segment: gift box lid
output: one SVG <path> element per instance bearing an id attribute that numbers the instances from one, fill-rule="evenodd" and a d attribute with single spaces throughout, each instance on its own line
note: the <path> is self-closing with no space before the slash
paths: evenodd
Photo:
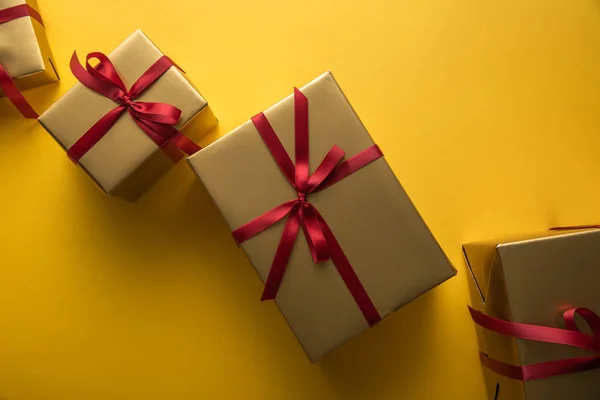
<path id="1" fill-rule="evenodd" d="M 456 273 L 384 158 L 380 158 L 327 189 L 309 195 L 309 200 L 322 215 L 333 232 L 381 316 L 387 315 L 423 293 L 451 277 Z M 284 202 L 296 198 L 297 193 L 284 177 L 253 124 L 249 121 L 188 159 L 190 164 L 201 180 L 231 228 L 235 229 Z M 300 233 L 295 243 L 276 301 L 278 306 L 311 360 L 316 360 L 332 349 L 369 327 L 346 286 L 331 261 L 314 265 L 305 237 Z M 334 144 L 341 147 L 350 157 L 375 144 L 331 74 L 326 73 L 301 89 L 309 103 L 309 169 L 313 172 Z M 262 280 L 266 280 L 285 222 L 280 222 L 246 241 L 241 245 Z M 291 95 L 264 112 L 291 158 L 294 159 L 294 102 Z"/>
<path id="2" fill-rule="evenodd" d="M 484 302 L 484 312 L 488 315 L 510 321 L 545 326 L 564 328 L 562 317 L 564 310 L 580 307 L 588 308 L 600 314 L 600 291 L 597 283 L 600 279 L 600 229 L 579 231 L 549 231 L 518 238 L 466 244 L 463 248 L 470 269 Z M 491 332 L 486 332 L 486 351 L 491 358 L 520 365 L 527 365 L 575 357 L 590 356 L 589 352 L 566 346 L 510 338 Z M 600 398 L 600 370 L 524 382 L 527 400 L 558 398 L 591 399 Z M 581 330 L 590 333 L 585 324 L 580 324 Z"/>

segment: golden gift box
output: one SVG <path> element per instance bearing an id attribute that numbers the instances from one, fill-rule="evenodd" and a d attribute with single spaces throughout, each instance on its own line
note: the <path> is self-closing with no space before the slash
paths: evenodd
<path id="1" fill-rule="evenodd" d="M 313 215 L 321 219 L 319 223 L 329 244 L 334 234 L 337 243 L 329 248 L 340 247 L 348 261 L 344 272 L 332 249 L 331 260 L 316 263 L 306 240 L 299 235 L 295 241 L 275 301 L 280 310 L 311 360 L 315 361 L 344 342 L 365 330 L 377 320 L 391 313 L 425 292 L 455 275 L 455 271 L 385 160 L 378 158 L 330 187 L 310 194 L 300 193 L 287 182 L 252 120 L 187 159 L 236 236 L 243 225 L 283 203 L 314 207 Z M 299 100 L 305 98 L 308 103 L 305 117 L 310 138 L 308 167 L 314 178 L 319 160 L 327 153 L 327 160 L 333 154 L 341 155 L 341 148 L 349 155 L 346 160 L 360 156 L 365 149 L 379 151 L 331 73 L 326 73 L 261 114 L 262 121 L 271 127 L 289 154 L 294 154 L 294 144 L 298 133 L 296 112 Z M 278 243 L 289 227 L 283 220 L 242 242 L 241 247 L 260 276 L 268 285 Z M 312 226 L 314 233 L 320 229 L 307 216 L 304 224 Z M 375 314 L 375 318 L 367 317 L 367 313 Z M 324 229 L 324 220 L 330 232 Z M 312 238 L 321 236 L 318 232 Z"/>
<path id="2" fill-rule="evenodd" d="M 36 18 L 29 16 L 0 24 L 0 63 L 13 79 L 19 89 L 24 90 L 57 81 L 58 77 L 50 48 L 44 27 Z M 0 0 L 0 10 L 22 5 L 27 5 L 36 11 L 39 11 L 36 0 Z"/>
<path id="3" fill-rule="evenodd" d="M 0 0 L 0 96 L 6 96 L 23 115 L 28 118 L 37 118 L 38 114 L 36 112 L 22 95 L 21 91 L 59 80 L 52 57 L 42 18 L 39 12 L 36 0 Z"/>
<path id="4" fill-rule="evenodd" d="M 464 253 L 471 276 L 469 283 L 473 308 L 483 315 L 505 321 L 504 325 L 523 324 L 546 331 L 550 328 L 564 329 L 557 334 L 548 335 L 560 338 L 566 335 L 578 337 L 579 333 L 566 329 L 563 313 L 579 308 L 586 308 L 595 313 L 600 313 L 600 292 L 596 284 L 600 278 L 600 229 L 588 230 L 554 230 L 504 239 L 470 243 L 463 246 Z M 596 369 L 536 379 L 518 379 L 510 377 L 497 368 L 515 370 L 537 368 L 542 364 L 552 363 L 567 364 L 578 358 L 594 356 L 581 348 L 531 339 L 527 340 L 484 328 L 479 324 L 477 334 L 482 361 L 490 365 L 483 368 L 489 400 L 532 400 L 565 399 L 592 400 L 600 398 L 600 370 Z M 581 320 L 578 326 L 584 327 Z M 547 365 L 540 368 L 548 369 Z"/>
<path id="5" fill-rule="evenodd" d="M 173 164 L 173 149 L 157 145 L 131 116 L 123 114 L 110 128 L 102 138 L 76 160 L 80 166 L 105 193 L 129 199 L 135 199 L 162 176 Z M 91 130 L 109 113 L 115 110 L 115 100 L 99 94 L 79 81 L 40 117 L 39 121 L 64 149 L 69 151 Z M 140 102 L 165 104 L 180 111 L 180 116 L 173 127 L 195 140 L 199 139 L 218 123 L 205 99 L 180 70 L 174 64 L 135 99 Z M 124 86 L 128 89 L 160 61 L 166 57 L 145 34 L 138 30 L 107 56 Z M 133 104 L 130 99 L 124 99 L 123 107 Z"/>

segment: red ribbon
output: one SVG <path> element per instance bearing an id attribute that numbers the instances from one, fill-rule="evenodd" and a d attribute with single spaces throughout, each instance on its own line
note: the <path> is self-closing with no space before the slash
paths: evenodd
<path id="1" fill-rule="evenodd" d="M 68 155 L 75 164 L 105 135 L 117 121 L 126 109 L 139 127 L 161 148 L 171 143 L 185 153 L 191 156 L 201 148 L 171 125 L 178 123 L 182 111 L 171 105 L 163 103 L 133 101 L 175 64 L 167 56 L 163 56 L 158 60 L 127 90 L 123 82 L 108 57 L 101 53 L 95 52 L 86 56 L 86 69 L 80 64 L 75 52 L 69 64 L 74 75 L 83 85 L 100 94 L 115 101 L 118 105 L 99 120 L 68 150 Z M 91 59 L 96 59 L 100 62 L 93 68 L 90 63 Z"/>
<path id="2" fill-rule="evenodd" d="M 6 96 L 21 113 L 25 118 L 37 119 L 38 115 L 24 97 L 13 81 L 11 77 L 5 69 L 0 64 L 0 88 Z M 20 5 L 0 10 L 0 24 L 12 21 L 21 18 L 30 16 L 32 18 L 36 20 L 43 26 L 41 15 L 34 9 L 27 4 Z"/>
<path id="3" fill-rule="evenodd" d="M 586 371 L 600 368 L 600 317 L 591 310 L 584 308 L 576 308 L 565 311 L 563 315 L 566 329 L 556 328 L 511 322 L 491 317 L 469 307 L 472 319 L 479 325 L 488 330 L 512 337 L 528 340 L 565 345 L 579 348 L 594 352 L 599 355 L 595 356 L 573 358 L 523 366 L 510 365 L 494 359 L 489 358 L 486 354 L 480 353 L 481 362 L 487 367 L 500 375 L 516 380 L 527 381 Z M 583 318 L 592 332 L 591 336 L 580 331 L 575 322 L 576 313 Z"/>
<path id="4" fill-rule="evenodd" d="M 39 22 L 43 27 L 43 22 L 40 14 L 33 8 L 26 4 L 23 4 L 0 10 L 0 24 L 12 21 L 13 20 L 29 16 Z"/>
<path id="5" fill-rule="evenodd" d="M 267 279 L 261 300 L 269 300 L 275 298 L 283 278 L 288 261 L 300 227 L 302 227 L 315 263 L 331 260 L 335 266 L 368 323 L 371 327 L 382 319 L 331 230 L 322 216 L 307 199 L 308 195 L 325 189 L 350 175 L 365 166 L 383 156 L 377 144 L 342 162 L 345 152 L 337 146 L 333 147 L 313 174 L 309 176 L 309 158 L 308 99 L 295 87 L 294 94 L 295 128 L 295 149 L 296 161 L 295 166 L 265 115 L 261 113 L 254 117 L 252 121 L 284 175 L 298 193 L 297 198 L 283 203 L 232 232 L 235 240 L 239 244 L 273 225 L 288 215 L 288 218 Z"/>

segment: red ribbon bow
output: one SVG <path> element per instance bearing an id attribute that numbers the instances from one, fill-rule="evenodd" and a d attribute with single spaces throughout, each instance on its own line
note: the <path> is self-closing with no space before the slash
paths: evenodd
<path id="1" fill-rule="evenodd" d="M 0 89 L 20 112 L 25 118 L 37 119 L 38 115 L 24 97 L 13 81 L 11 77 L 5 69 L 0 64 Z M 21 18 L 29 16 L 37 21 L 43 26 L 41 15 L 37 11 L 26 4 L 20 5 L 0 10 L 0 24 L 12 21 Z"/>
<path id="2" fill-rule="evenodd" d="M 600 317 L 591 310 L 584 308 L 576 308 L 565 311 L 563 315 L 566 329 L 556 328 L 511 322 L 491 317 L 469 307 L 470 314 L 475 323 L 488 330 L 521 339 L 565 345 L 579 348 L 594 352 L 599 355 L 594 356 L 573 358 L 523 366 L 510 365 L 494 359 L 489 358 L 486 354 L 480 353 L 481 362 L 491 370 L 503 376 L 516 380 L 527 381 L 586 371 L 600 368 Z M 592 335 L 585 334 L 580 331 L 575 322 L 576 313 L 582 317 L 592 331 Z"/>
<path id="3" fill-rule="evenodd" d="M 182 111 L 171 105 L 163 103 L 134 101 L 145 90 L 175 64 L 166 55 L 160 58 L 127 90 L 123 82 L 108 57 L 101 53 L 96 52 L 86 55 L 86 69 L 80 64 L 75 52 L 69 64 L 74 75 L 83 85 L 100 94 L 115 101 L 118 105 L 99 120 L 68 150 L 68 155 L 75 164 L 107 133 L 126 109 L 139 127 L 161 148 L 170 143 L 174 144 L 182 151 L 190 155 L 200 150 L 199 146 L 183 135 L 172 125 L 177 123 Z M 93 68 L 90 63 L 91 59 L 96 59 L 100 62 Z"/>
<path id="4" fill-rule="evenodd" d="M 239 244 L 266 229 L 287 216 L 287 221 L 267 279 L 261 301 L 275 298 L 283 278 L 290 255 L 300 227 L 303 228 L 314 262 L 320 263 L 331 259 L 368 323 L 371 327 L 382 319 L 331 230 L 320 213 L 307 199 L 310 194 L 323 190 L 345 178 L 383 155 L 376 144 L 345 161 L 340 162 L 346 153 L 336 145 L 329 151 L 322 162 L 312 175 L 309 175 L 309 160 L 308 99 L 296 88 L 294 94 L 295 130 L 295 145 L 296 165 L 292 161 L 263 112 L 258 115 L 252 121 L 284 175 L 298 193 L 297 198 L 283 203 L 232 232 L 235 240 Z"/>

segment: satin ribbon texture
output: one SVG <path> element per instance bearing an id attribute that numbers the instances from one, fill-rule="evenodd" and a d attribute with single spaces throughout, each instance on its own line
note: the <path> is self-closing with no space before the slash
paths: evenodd
<path id="1" fill-rule="evenodd" d="M 516 380 L 527 381 L 581 372 L 600 368 L 600 317 L 591 310 L 584 308 L 576 308 L 565 311 L 563 315 L 566 329 L 556 328 L 511 322 L 491 317 L 469 307 L 470 314 L 475 323 L 488 330 L 516 338 L 576 347 L 596 353 L 595 356 L 573 358 L 523 366 L 510 365 L 494 359 L 489 358 L 486 354 L 480 353 L 481 361 L 486 367 L 500 375 Z M 575 322 L 575 314 L 581 316 L 592 331 L 592 335 L 581 332 Z"/>
<path id="2" fill-rule="evenodd" d="M 297 192 L 297 198 L 285 202 L 237 229 L 233 233 L 235 240 L 239 244 L 263 231 L 287 216 L 287 221 L 265 284 L 262 300 L 270 300 L 275 298 L 282 281 L 300 226 L 303 230 L 314 262 L 319 263 L 331 260 L 367 321 L 371 327 L 382 319 L 330 228 L 321 214 L 308 200 L 309 195 L 327 188 L 383 156 L 378 146 L 374 145 L 342 162 L 345 152 L 336 145 L 329 151 L 322 162 L 312 175 L 309 174 L 309 125 L 308 100 L 298 89 L 294 89 L 295 147 L 296 164 L 293 163 L 265 115 L 261 113 L 254 117 L 252 121 L 285 177 Z"/>
<path id="3" fill-rule="evenodd" d="M 24 117 L 32 119 L 37 119 L 38 115 L 24 97 L 13 81 L 12 77 L 8 73 L 0 64 L 0 88 L 6 96 L 20 112 Z M 25 4 L 16 6 L 0 10 L 0 24 L 12 21 L 21 18 L 30 17 L 38 21 L 43 26 L 41 15 L 36 10 Z"/>
<path id="4" fill-rule="evenodd" d="M 70 67 L 73 74 L 83 85 L 101 95 L 113 100 L 117 105 L 93 125 L 67 152 L 70 159 L 76 163 L 99 141 L 103 138 L 126 110 L 140 128 L 162 149 L 169 144 L 173 144 L 184 153 L 191 155 L 198 151 L 200 147 L 178 131 L 173 125 L 177 123 L 182 111 L 171 105 L 163 103 L 134 101 L 143 92 L 173 66 L 178 67 L 166 56 L 162 56 L 127 90 L 122 80 L 106 55 L 98 52 L 94 52 L 87 55 L 85 68 L 80 64 L 76 53 L 71 57 Z M 89 62 L 95 58 L 99 63 L 94 67 Z M 180 154 L 175 156 L 180 159 Z"/>

